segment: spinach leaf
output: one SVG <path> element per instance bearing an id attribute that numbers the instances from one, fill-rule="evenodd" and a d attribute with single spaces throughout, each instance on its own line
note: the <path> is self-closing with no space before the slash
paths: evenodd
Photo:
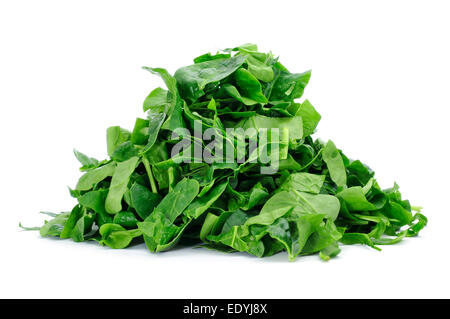
<path id="1" fill-rule="evenodd" d="M 105 203 L 108 192 L 108 189 L 100 189 L 102 190 L 91 191 L 86 193 L 78 198 L 79 204 L 84 207 L 92 210 L 97 213 L 97 222 L 100 226 L 106 223 L 111 223 L 112 219 L 111 215 L 106 212 L 105 207 Z"/>
<path id="2" fill-rule="evenodd" d="M 148 117 L 149 121 L 149 128 L 148 126 L 149 137 L 146 145 L 142 152 L 144 154 L 150 150 L 154 144 L 158 136 L 158 134 L 165 118 L 165 113 L 149 113 Z"/>
<path id="3" fill-rule="evenodd" d="M 92 231 L 92 227 L 95 220 L 96 215 L 92 213 L 87 212 L 87 210 L 83 209 L 82 214 L 75 224 L 70 234 L 70 238 L 74 241 L 77 242 L 81 242 L 92 237 L 94 234 Z"/>
<path id="4" fill-rule="evenodd" d="M 299 107 L 295 114 L 296 116 L 300 116 L 302 118 L 303 128 L 303 136 L 308 136 L 314 133 L 317 126 L 321 118 L 321 116 L 314 108 L 311 103 L 307 100 L 305 100 Z"/>
<path id="5" fill-rule="evenodd" d="M 74 149 L 74 154 L 78 160 L 82 165 L 82 166 L 79 171 L 85 171 L 93 169 L 98 167 L 106 163 L 106 161 L 101 162 L 94 158 L 89 157 L 86 155 Z"/>
<path id="6" fill-rule="evenodd" d="M 230 75 L 238 69 L 245 61 L 246 57 L 241 55 L 236 56 L 224 59 L 217 59 L 199 63 L 189 66 L 181 68 L 176 71 L 174 76 L 178 86 L 181 97 L 190 102 L 194 102 L 205 94 L 204 89 L 207 84 L 219 81 Z"/>
<path id="7" fill-rule="evenodd" d="M 365 186 L 374 175 L 374 172 L 360 161 L 356 160 L 357 161 L 353 161 L 347 166 L 348 174 L 348 184 L 351 186 Z"/>
<path id="8" fill-rule="evenodd" d="M 76 205 L 72 210 L 68 218 L 65 223 L 63 228 L 60 234 L 60 238 L 70 238 L 73 230 L 75 226 L 78 221 L 83 215 L 83 211 L 81 207 L 82 206 Z"/>
<path id="9" fill-rule="evenodd" d="M 324 148 L 322 155 L 325 162 L 329 171 L 331 178 L 336 184 L 339 187 L 343 187 L 347 181 L 347 177 L 345 168 L 344 163 L 340 154 L 336 147 L 332 141 L 328 141 L 328 142 Z"/>
<path id="10" fill-rule="evenodd" d="M 213 55 L 210 53 L 206 53 L 193 59 L 194 63 L 200 63 L 213 60 L 220 59 L 229 58 L 232 56 L 228 53 L 224 54 L 220 53 Z"/>
<path id="11" fill-rule="evenodd" d="M 322 194 L 311 194 L 294 190 L 290 191 L 291 192 L 283 191 L 276 194 L 269 199 L 263 207 L 258 215 L 249 219 L 246 223 L 246 225 L 260 224 L 261 225 L 270 225 L 277 219 L 288 214 L 299 216 L 307 214 L 321 214 L 333 221 L 336 219 L 340 208 L 339 200 L 333 196 Z"/>
<path id="12" fill-rule="evenodd" d="M 372 203 L 366 198 L 365 193 L 362 187 L 358 186 L 354 186 L 341 191 L 336 196 L 341 199 L 346 203 L 347 208 L 351 211 L 369 211 L 376 210 L 382 207 L 378 207 Z"/>
<path id="13" fill-rule="evenodd" d="M 42 237 L 52 236 L 59 237 L 71 213 L 72 212 L 66 212 L 59 214 L 56 216 L 51 220 L 45 223 L 39 230 Z"/>
<path id="14" fill-rule="evenodd" d="M 311 71 L 307 71 L 303 73 L 299 74 L 294 74 L 287 71 L 281 71 L 275 79 L 271 92 L 270 99 L 272 101 L 288 101 L 300 98 L 303 94 L 304 89 L 308 83 L 311 76 Z"/>
<path id="15" fill-rule="evenodd" d="M 137 118 L 135 124 L 132 134 L 130 139 L 132 144 L 137 145 L 144 145 L 148 139 L 149 137 L 149 130 L 148 128 L 149 124 L 149 120 L 141 119 L 142 118 Z"/>
<path id="16" fill-rule="evenodd" d="M 111 157 L 114 161 L 119 162 L 127 161 L 128 160 L 133 157 L 137 156 L 139 154 L 139 150 L 129 141 L 128 141 L 119 145 L 114 151 Z"/>
<path id="17" fill-rule="evenodd" d="M 301 117 L 279 118 L 273 118 L 260 115 L 258 115 L 247 118 L 243 124 L 244 129 L 250 128 L 254 128 L 257 130 L 262 129 L 260 128 L 271 129 L 276 128 L 282 130 L 287 130 L 289 133 L 289 139 L 301 139 L 303 136 L 302 122 Z"/>
<path id="18" fill-rule="evenodd" d="M 108 154 L 109 156 L 113 156 L 113 154 L 116 148 L 123 143 L 127 141 L 131 138 L 131 134 L 129 131 L 118 126 L 112 126 L 107 129 L 107 148 Z"/>
<path id="19" fill-rule="evenodd" d="M 273 80 L 274 78 L 274 73 L 270 65 L 268 65 L 251 55 L 249 55 L 246 60 L 246 61 L 248 65 L 248 71 L 253 75 L 259 80 L 265 82 L 269 82 Z"/>
<path id="20" fill-rule="evenodd" d="M 246 202 L 244 206 L 240 207 L 246 211 L 251 209 L 265 202 L 265 200 L 269 197 L 269 193 L 267 189 L 259 182 L 258 182 L 247 192 L 245 194 L 246 198 Z"/>
<path id="21" fill-rule="evenodd" d="M 294 208 L 293 213 L 301 215 L 311 213 L 320 214 L 324 214 L 328 218 L 333 221 L 337 218 L 340 208 L 340 204 L 338 199 L 334 196 L 326 194 L 311 194 L 304 192 L 299 192 L 294 190 L 292 191 L 295 195 L 298 203 Z"/>
<path id="22" fill-rule="evenodd" d="M 127 230 L 120 225 L 116 224 L 105 224 L 100 227 L 99 233 L 102 237 L 100 243 L 108 246 L 115 249 L 121 249 L 126 248 L 130 244 L 133 239 L 142 235 L 139 229 Z"/>
<path id="23" fill-rule="evenodd" d="M 147 218 L 154 209 L 159 203 L 161 200 L 161 195 L 153 193 L 147 188 L 136 182 L 132 186 L 130 190 L 132 205 L 135 209 L 139 216 L 143 219 Z"/>
<path id="24" fill-rule="evenodd" d="M 139 157 L 133 157 L 128 160 L 123 162 L 118 163 L 111 181 L 108 194 L 105 203 L 105 207 L 106 211 L 110 214 L 116 214 L 122 210 L 122 199 L 127 189 L 128 183 L 131 175 L 134 171 L 139 160 Z"/>
<path id="25" fill-rule="evenodd" d="M 290 174 L 285 181 L 281 184 L 279 189 L 288 191 L 293 190 L 315 194 L 319 194 L 322 188 L 323 184 L 325 180 L 325 175 L 320 175 L 307 173 L 298 173 Z"/>
<path id="26" fill-rule="evenodd" d="M 237 86 L 238 86 L 243 94 L 243 96 L 254 101 L 264 104 L 268 102 L 267 98 L 263 94 L 261 85 L 257 78 L 250 72 L 243 68 L 239 68 L 235 73 L 236 81 Z"/>
<path id="27" fill-rule="evenodd" d="M 246 221 L 246 225 L 248 226 L 256 224 L 263 225 L 270 225 L 274 223 L 277 219 L 291 212 L 296 207 L 298 202 L 295 196 L 289 192 L 283 191 L 276 194 L 269 199 L 262 208 L 259 214 L 255 216 L 250 218 Z"/>
<path id="28" fill-rule="evenodd" d="M 110 163 L 95 169 L 87 172 L 81 176 L 76 186 L 75 190 L 80 191 L 84 191 L 92 189 L 94 186 L 102 181 L 106 178 L 111 176 L 115 173 L 116 165 L 114 162 L 110 162 Z"/>
<path id="29" fill-rule="evenodd" d="M 324 218 L 324 215 L 316 214 L 304 215 L 293 221 L 290 221 L 286 218 L 280 218 L 268 227 L 268 232 L 272 238 L 277 239 L 286 249 L 290 260 L 294 260 L 296 256 L 300 254 L 308 239 L 313 233 L 317 231 Z"/>
<path id="30" fill-rule="evenodd" d="M 135 215 L 132 212 L 128 211 L 123 211 L 114 215 L 113 224 L 118 224 L 124 227 L 129 228 L 136 227 L 138 222 L 139 222 Z"/>
<path id="31" fill-rule="evenodd" d="M 146 218 L 144 222 L 138 223 L 138 227 L 144 235 L 144 239 L 148 248 L 152 252 L 159 251 L 165 245 L 169 243 L 184 227 L 176 226 L 174 223 L 178 216 L 180 216 L 187 207 L 194 199 L 198 195 L 199 189 L 199 185 L 197 181 L 185 178 L 178 183 L 171 192 L 166 195 L 150 215 Z"/>
<path id="32" fill-rule="evenodd" d="M 199 217 L 219 198 L 225 190 L 229 182 L 225 181 L 220 184 L 216 186 L 211 190 L 201 197 L 197 197 L 186 209 L 184 213 L 187 217 L 195 219 Z"/>
<path id="33" fill-rule="evenodd" d="M 182 115 L 183 103 L 178 92 L 176 79 L 170 75 L 168 71 L 162 68 L 156 68 L 142 67 L 146 70 L 161 77 L 165 83 L 168 89 L 166 100 L 164 102 L 164 92 L 154 93 L 158 95 L 158 99 L 156 100 L 148 101 L 144 102 L 144 109 L 150 109 L 149 116 L 150 123 L 153 123 L 150 129 L 150 135 L 157 135 L 160 128 L 173 131 L 178 128 L 184 128 L 185 126 Z M 165 116 L 167 119 L 161 126 L 161 123 L 164 119 Z M 151 147 L 149 144 L 154 144 L 149 142 L 147 145 L 147 149 Z M 160 106 L 157 104 L 163 102 Z"/>
<path id="34" fill-rule="evenodd" d="M 168 91 L 159 87 L 155 89 L 147 96 L 147 97 L 144 102 L 143 107 L 144 112 L 150 110 L 154 111 L 159 113 L 161 110 L 161 106 L 163 111 L 169 103 L 168 96 Z"/>
<path id="35" fill-rule="evenodd" d="M 231 97 L 248 106 L 254 105 L 259 103 L 258 101 L 253 99 L 249 97 L 243 96 L 241 94 L 236 87 L 231 84 L 227 84 L 222 85 L 223 90 Z M 228 115 L 229 114 L 238 115 L 242 116 L 243 112 L 228 112 Z M 255 115 L 256 113 L 251 111 L 250 115 Z M 266 99 L 264 103 L 267 103 Z M 227 113 L 221 113 L 223 114 L 227 114 Z"/>

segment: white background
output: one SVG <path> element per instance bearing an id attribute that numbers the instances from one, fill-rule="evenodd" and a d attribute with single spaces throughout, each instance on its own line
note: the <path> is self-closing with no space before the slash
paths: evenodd
<path id="1" fill-rule="evenodd" d="M 0 123 L 1 134 L 0 179 L 1 216 L 0 239 L 0 297 L 141 298 L 367 298 L 450 297 L 449 219 L 449 143 L 450 5 L 445 1 L 254 1 L 4 1 L 0 2 Z M 339 257 L 327 263 L 315 256 L 300 258 L 291 264 L 284 253 L 264 260 L 241 254 L 230 255 L 207 250 L 189 248 L 152 255 L 142 245 L 124 250 L 113 250 L 93 244 L 40 238 L 37 232 L 21 232 L 17 224 L 38 225 L 45 219 L 38 211 L 65 211 L 75 205 L 65 186 L 74 186 L 80 173 L 72 151 L 73 147 L 102 160 L 106 155 L 105 129 L 112 124 L 132 128 L 136 116 L 142 116 L 142 101 L 154 87 L 162 85 L 162 81 L 139 67 L 143 66 L 164 67 L 173 72 L 180 66 L 191 64 L 192 58 L 209 51 L 235 46 L 247 42 L 257 43 L 262 50 L 272 50 L 292 72 L 314 71 L 305 95 L 323 116 L 316 135 L 324 139 L 330 138 L 352 158 L 359 158 L 375 170 L 381 186 L 390 187 L 397 180 L 405 197 L 422 206 L 430 222 L 419 238 L 408 239 L 398 245 L 383 247 L 382 253 L 360 246 L 345 246 Z"/>

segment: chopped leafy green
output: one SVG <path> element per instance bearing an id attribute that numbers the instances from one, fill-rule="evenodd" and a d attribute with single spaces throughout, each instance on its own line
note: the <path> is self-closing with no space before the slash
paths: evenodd
<path id="1" fill-rule="evenodd" d="M 70 194 L 78 201 L 71 211 L 58 214 L 44 213 L 53 218 L 40 227 L 21 227 L 26 230 L 39 230 L 42 237 L 53 236 L 78 242 L 92 240 L 115 249 L 125 248 L 134 243 L 144 242 L 151 253 L 168 250 L 183 241 L 226 252 L 246 252 L 258 257 L 271 256 L 284 250 L 291 261 L 299 256 L 317 254 L 325 261 L 338 255 L 343 244 L 363 244 L 378 250 L 380 245 L 394 244 L 408 237 L 416 237 L 428 221 L 419 208 L 402 198 L 397 184 L 388 189 L 381 189 L 371 169 L 361 161 L 349 159 L 332 141 L 324 142 L 312 137 L 322 116 L 308 100 L 300 101 L 312 72 L 292 73 L 270 53 L 261 53 L 255 44 L 246 44 L 212 54 L 207 53 L 194 58 L 194 64 L 178 69 L 173 76 L 164 68 L 143 68 L 161 78 L 167 88 L 156 87 L 143 102 L 144 118 L 137 118 L 132 131 L 116 126 L 108 127 L 106 137 L 108 159 L 101 161 L 74 150 L 83 174 Z"/>

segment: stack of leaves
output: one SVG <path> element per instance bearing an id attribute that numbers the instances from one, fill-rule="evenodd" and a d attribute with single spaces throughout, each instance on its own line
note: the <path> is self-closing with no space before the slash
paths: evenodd
<path id="1" fill-rule="evenodd" d="M 117 126 L 107 128 L 107 151 L 110 159 L 100 161 L 75 151 L 84 173 L 70 193 L 78 202 L 72 211 L 49 215 L 53 218 L 40 227 L 26 229 L 39 229 L 41 235 L 72 239 L 77 242 L 93 240 L 113 248 L 123 248 L 143 241 L 151 252 L 165 251 L 177 245 L 196 245 L 228 252 L 241 251 L 263 258 L 286 250 L 290 261 L 298 256 L 318 253 L 326 261 L 340 252 L 339 244 L 364 244 L 378 250 L 377 245 L 394 244 L 406 237 L 416 236 L 428 221 L 419 209 L 402 198 L 397 185 L 383 191 L 374 178 L 374 172 L 360 161 L 347 158 L 331 141 L 324 143 L 311 137 L 321 117 L 308 100 L 297 102 L 309 81 L 311 72 L 291 73 L 270 53 L 260 53 L 252 43 L 213 54 L 207 53 L 194 59 L 194 64 L 178 69 L 173 76 L 161 68 L 143 68 L 162 77 L 167 89 L 157 87 L 146 98 L 143 107 L 148 117 L 137 119 L 132 132 Z M 211 128 L 231 147 L 233 160 L 206 162 L 195 159 L 191 147 L 172 157 L 172 150 L 179 141 L 173 134 L 179 128 L 196 131 L 195 121 L 202 121 L 201 130 Z M 277 147 L 279 161 L 278 169 L 269 174 L 261 174 L 261 168 L 272 164 L 261 161 L 250 152 L 250 144 L 260 137 L 226 132 L 230 128 L 279 128 L 282 133 Z M 193 143 L 207 150 L 204 140 L 190 137 Z M 239 150 L 236 146 L 239 141 L 246 146 Z"/>

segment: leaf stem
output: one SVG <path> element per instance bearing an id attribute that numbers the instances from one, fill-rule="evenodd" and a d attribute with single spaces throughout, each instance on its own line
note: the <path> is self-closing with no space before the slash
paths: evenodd
<path id="1" fill-rule="evenodd" d="M 143 157 L 143 162 L 148 176 L 151 187 L 152 192 L 156 194 L 158 193 L 156 185 L 152 172 L 150 164 L 148 160 L 144 155 Z"/>
<path id="2" fill-rule="evenodd" d="M 314 158 L 308 163 L 303 167 L 299 170 L 302 171 L 303 171 L 313 164 L 317 159 L 322 152 L 323 148 L 321 149 L 320 149 Z"/>

